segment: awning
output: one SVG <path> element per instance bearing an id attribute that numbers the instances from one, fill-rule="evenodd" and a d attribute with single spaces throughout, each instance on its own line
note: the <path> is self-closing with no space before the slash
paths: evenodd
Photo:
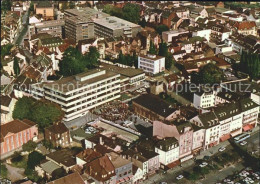
<path id="1" fill-rule="evenodd" d="M 217 141 L 214 142 L 209 144 L 210 147 L 212 147 L 216 145 L 217 145 Z"/>
<path id="2" fill-rule="evenodd" d="M 180 161 L 178 160 L 176 161 L 171 163 L 166 166 L 170 169 L 179 165 L 180 165 Z"/>
<path id="3" fill-rule="evenodd" d="M 254 128 L 254 126 L 250 124 L 249 124 L 243 127 L 244 132 L 245 131 L 248 131 Z"/>
<path id="4" fill-rule="evenodd" d="M 231 138 L 230 134 L 225 134 L 227 135 L 222 136 L 220 139 L 221 142 L 225 141 Z"/>

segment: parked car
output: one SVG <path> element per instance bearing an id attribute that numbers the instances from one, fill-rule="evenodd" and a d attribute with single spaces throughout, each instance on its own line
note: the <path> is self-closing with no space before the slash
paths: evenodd
<path id="1" fill-rule="evenodd" d="M 219 150 L 221 152 L 225 151 L 227 149 L 224 147 L 220 147 Z"/>
<path id="2" fill-rule="evenodd" d="M 204 162 L 198 166 L 203 167 L 204 167 L 208 165 L 208 163 L 206 162 Z"/>
<path id="3" fill-rule="evenodd" d="M 177 180 L 181 180 L 184 176 L 182 175 L 180 175 L 176 177 Z"/>
<path id="4" fill-rule="evenodd" d="M 243 141 L 239 144 L 242 146 L 246 145 L 248 143 L 245 141 Z"/>

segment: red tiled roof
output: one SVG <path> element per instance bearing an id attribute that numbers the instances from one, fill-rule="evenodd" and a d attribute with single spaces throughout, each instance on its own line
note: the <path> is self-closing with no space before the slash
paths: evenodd
<path id="1" fill-rule="evenodd" d="M 36 125 L 35 123 L 29 120 L 14 120 L 10 122 L 5 124 L 1 125 L 1 142 L 5 141 L 2 139 L 9 133 L 17 133 L 22 131 L 28 129 L 33 126 Z"/>
<path id="2" fill-rule="evenodd" d="M 73 173 L 58 179 L 50 182 L 46 184 L 85 184 L 84 180 L 82 178 L 78 172 L 74 172 L 76 173 Z"/>
<path id="3" fill-rule="evenodd" d="M 102 182 L 109 180 L 112 176 L 115 176 L 115 169 L 112 163 L 108 157 L 108 156 L 104 155 L 106 156 L 104 156 L 93 161 L 87 164 L 86 163 L 86 168 L 85 172 L 92 177 L 99 181 L 103 181 Z"/>
<path id="4" fill-rule="evenodd" d="M 253 21 L 248 21 L 246 22 L 237 22 L 234 24 L 234 28 L 235 27 L 239 30 L 250 29 L 254 27 L 256 27 L 256 23 Z"/>
<path id="5" fill-rule="evenodd" d="M 58 46 L 59 50 L 63 53 L 70 45 L 69 43 L 63 43 L 63 44 Z"/>

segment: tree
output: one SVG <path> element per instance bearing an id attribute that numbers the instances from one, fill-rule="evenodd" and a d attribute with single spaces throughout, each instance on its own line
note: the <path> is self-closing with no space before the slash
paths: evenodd
<path id="1" fill-rule="evenodd" d="M 14 57 L 14 61 L 13 68 L 15 74 L 17 77 L 20 73 L 20 69 L 19 64 L 18 62 L 20 60 L 16 57 Z"/>
<path id="2" fill-rule="evenodd" d="M 145 18 L 142 18 L 142 19 L 138 24 L 142 27 L 144 28 L 145 27 L 147 23 L 146 24 Z"/>
<path id="3" fill-rule="evenodd" d="M 155 54 L 156 56 L 157 52 L 157 49 L 156 49 L 154 44 L 151 40 L 150 42 L 150 46 L 149 51 L 150 54 Z"/>
<path id="4" fill-rule="evenodd" d="M 9 43 L 10 44 L 8 44 L 1 46 L 1 56 L 3 57 L 10 54 L 10 50 L 12 49 L 13 45 Z"/>
<path id="5" fill-rule="evenodd" d="M 157 25 L 156 30 L 159 35 L 162 35 L 162 32 L 170 30 L 169 29 L 169 27 L 163 24 L 158 26 Z"/>
<path id="6" fill-rule="evenodd" d="M 113 10 L 114 6 L 113 6 L 110 4 L 106 4 L 103 9 L 103 12 L 111 15 L 111 14 Z"/>
<path id="7" fill-rule="evenodd" d="M 36 143 L 31 140 L 30 139 L 27 143 L 22 145 L 22 146 L 23 151 L 31 152 L 31 151 L 35 150 L 36 146 L 37 148 L 37 143 Z"/>
<path id="8" fill-rule="evenodd" d="M 12 3 L 11 5 L 12 1 L 8 0 L 3 0 L 1 4 L 1 16 L 3 12 L 2 11 L 6 12 L 4 11 L 10 11 L 11 9 Z"/>
<path id="9" fill-rule="evenodd" d="M 15 105 L 14 110 L 12 115 L 13 117 L 13 119 L 22 119 L 20 120 L 26 119 L 30 119 L 31 112 L 31 108 L 35 102 L 36 100 L 32 98 L 28 97 L 21 97 L 23 98 L 19 98 Z"/>
<path id="10" fill-rule="evenodd" d="M 219 83 L 224 79 L 224 75 L 222 70 L 220 69 L 215 65 L 211 63 L 207 64 L 200 69 L 199 74 L 200 83 L 205 84 L 209 84 L 211 85 L 215 83 Z"/>
<path id="11" fill-rule="evenodd" d="M 65 50 L 62 60 L 59 63 L 60 71 L 61 75 L 68 76 L 75 75 L 77 74 L 85 71 L 85 63 L 83 55 L 82 55 L 78 49 L 71 47 L 69 47 L 69 48 Z"/>
<path id="12" fill-rule="evenodd" d="M 53 149 L 54 147 L 54 146 L 50 140 L 48 140 L 44 139 L 43 141 L 43 145 L 48 149 Z"/>
<path id="13" fill-rule="evenodd" d="M 64 168 L 59 168 L 55 170 L 52 172 L 52 178 L 53 180 L 58 179 L 62 177 L 66 176 L 66 172 Z"/>
<path id="14" fill-rule="evenodd" d="M 6 167 L 1 161 L 0 166 L 0 173 L 2 178 L 7 178 L 7 172 L 8 172 Z"/>
<path id="15" fill-rule="evenodd" d="M 89 51 L 86 55 L 85 57 L 86 61 L 86 66 L 88 69 L 95 68 L 97 67 L 99 63 L 98 58 L 99 60 L 100 55 L 96 47 L 91 47 L 90 46 Z"/>
<path id="16" fill-rule="evenodd" d="M 140 20 L 140 6 L 138 4 L 128 3 L 123 7 L 123 19 L 125 19 L 126 20 L 137 24 Z"/>
<path id="17" fill-rule="evenodd" d="M 27 167 L 29 169 L 30 169 L 34 170 L 35 166 L 39 165 L 41 161 L 45 158 L 44 155 L 43 155 L 40 153 L 36 151 L 31 152 L 28 156 Z"/>
<path id="18" fill-rule="evenodd" d="M 170 69 L 173 63 L 173 57 L 171 53 L 169 52 L 168 51 L 168 47 L 166 43 L 163 42 L 159 44 L 159 50 L 158 55 L 161 56 L 165 57 L 165 67 L 168 71 Z"/>
<path id="19" fill-rule="evenodd" d="M 19 120 L 27 119 L 33 121 L 38 124 L 39 130 L 43 132 L 44 128 L 50 125 L 54 122 L 60 121 L 63 117 L 64 113 L 59 106 L 55 104 L 48 101 L 38 101 L 34 99 L 31 97 L 22 97 L 16 102 L 13 113 L 13 118 L 16 119 L 21 119 Z"/>
<path id="20" fill-rule="evenodd" d="M 11 160 L 12 163 L 17 163 L 22 161 L 23 159 L 23 157 L 19 152 L 15 151 Z"/>
<path id="21" fill-rule="evenodd" d="M 103 12 L 108 14 L 112 16 L 115 16 L 121 18 L 123 17 L 123 12 L 121 8 L 115 7 L 109 4 L 108 4 L 104 6 Z"/>

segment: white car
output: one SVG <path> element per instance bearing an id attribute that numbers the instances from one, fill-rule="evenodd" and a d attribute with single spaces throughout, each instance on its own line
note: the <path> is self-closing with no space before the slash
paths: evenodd
<path id="1" fill-rule="evenodd" d="M 204 162 L 198 166 L 203 167 L 204 167 L 208 165 L 208 163 L 206 162 Z"/>
<path id="2" fill-rule="evenodd" d="M 182 175 L 178 175 L 180 176 L 176 177 L 177 180 L 181 180 L 184 176 Z"/>
<path id="3" fill-rule="evenodd" d="M 242 146 L 246 145 L 248 143 L 245 141 L 243 141 L 239 144 Z"/>
<path id="4" fill-rule="evenodd" d="M 221 152 L 225 151 L 227 149 L 224 147 L 220 147 L 219 150 Z"/>

